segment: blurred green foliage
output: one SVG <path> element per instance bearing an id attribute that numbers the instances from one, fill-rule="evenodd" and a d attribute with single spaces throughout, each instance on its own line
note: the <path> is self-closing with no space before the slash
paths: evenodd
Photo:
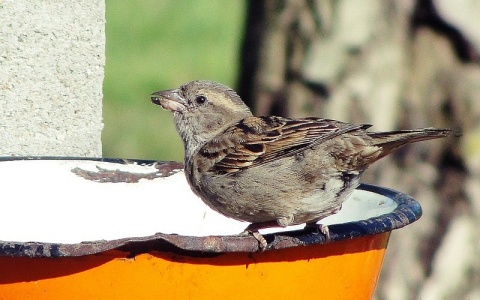
<path id="1" fill-rule="evenodd" d="M 199 0 L 179 1 L 169 0 L 115 1 L 106 0 L 106 40 L 107 38 L 103 113 L 105 126 L 102 135 L 103 157 L 138 158 L 160 160 L 183 160 L 183 147 L 174 127 L 171 114 L 152 104 L 149 95 L 155 91 L 174 88 L 185 82 L 197 79 L 206 79 L 218 81 L 231 86 L 235 86 L 238 70 L 246 5 L 245 1 Z"/>

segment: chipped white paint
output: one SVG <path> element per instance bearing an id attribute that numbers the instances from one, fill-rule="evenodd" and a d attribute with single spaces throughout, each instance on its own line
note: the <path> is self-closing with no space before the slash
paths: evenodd
<path id="1" fill-rule="evenodd" d="M 160 232 L 194 236 L 238 234 L 249 224 L 227 218 L 213 211 L 191 192 L 182 171 L 164 178 L 142 179 L 135 183 L 127 183 L 95 182 L 76 175 L 71 170 L 76 168 L 87 171 L 96 172 L 110 170 L 140 174 L 154 173 L 158 170 L 151 166 L 75 160 L 0 161 L 0 182 L 2 187 L 0 197 L 2 212 L 0 216 L 0 240 L 23 242 L 32 241 L 43 242 L 74 243 L 104 239 L 109 240 L 130 237 L 148 236 Z M 324 225 L 359 220 L 391 212 L 397 206 L 392 200 L 386 197 L 366 191 L 355 191 L 351 198 L 345 202 L 340 213 L 324 219 Z M 287 230 L 302 228 L 303 225 L 288 227 Z M 269 229 L 261 233 L 284 230 L 286 229 Z"/>

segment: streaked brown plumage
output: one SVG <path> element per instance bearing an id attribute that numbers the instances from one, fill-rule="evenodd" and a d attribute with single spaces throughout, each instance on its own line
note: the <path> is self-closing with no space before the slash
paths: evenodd
<path id="1" fill-rule="evenodd" d="M 254 117 L 249 109 L 232 89 L 218 83 L 207 81 L 192 81 L 177 89 L 152 93 L 152 102 L 173 112 L 176 127 L 184 142 L 185 154 L 185 173 L 192 190 L 211 208 L 229 217 L 253 223 L 245 229 L 256 237 L 262 248 L 266 248 L 266 241 L 257 231 L 262 228 L 278 226 L 283 227 L 305 223 L 310 227 L 320 220 L 339 211 L 342 204 L 358 185 L 361 174 L 372 163 L 408 143 L 443 137 L 450 134 L 451 130 L 431 128 L 388 132 L 368 132 L 369 125 L 356 125 L 328 119 L 314 118 L 293 119 L 273 116 Z M 320 225 L 320 228 L 329 240 L 328 227 Z"/>

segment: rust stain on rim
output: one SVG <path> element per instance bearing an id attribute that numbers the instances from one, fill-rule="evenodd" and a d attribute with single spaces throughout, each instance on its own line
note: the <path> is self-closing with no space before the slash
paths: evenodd
<path id="1" fill-rule="evenodd" d="M 208 236 L 202 237 L 157 233 L 157 234 L 145 237 L 134 237 L 111 240 L 103 240 L 70 244 L 35 242 L 0 241 L 0 256 L 15 257 L 70 257 L 90 255 L 112 250 L 119 250 L 129 252 L 132 256 L 153 251 L 166 251 L 194 257 L 208 256 L 228 252 L 256 252 L 260 250 L 256 239 L 250 236 Z M 409 196 L 390 189 L 369 185 L 362 184 L 359 189 L 379 194 L 389 198 L 398 205 L 392 212 L 379 216 L 359 221 L 329 225 L 331 242 L 339 241 L 387 232 L 403 227 L 419 219 L 422 213 L 420 204 Z M 134 163 L 155 166 L 157 172 L 153 174 L 137 174 L 127 173 L 117 170 L 100 170 L 94 173 L 79 169 L 72 169 L 73 173 L 86 179 L 99 182 L 136 182 L 141 179 L 151 179 L 168 176 L 182 169 L 183 165 L 176 162 L 162 162 L 142 160 L 135 160 Z M 302 230 L 266 234 L 265 237 L 268 242 L 267 250 L 281 249 L 325 243 L 325 236 L 314 229 L 304 229 Z M 2 157 L 0 161 L 27 160 L 88 160 L 129 164 L 132 160 L 98 158 L 46 157 Z"/>

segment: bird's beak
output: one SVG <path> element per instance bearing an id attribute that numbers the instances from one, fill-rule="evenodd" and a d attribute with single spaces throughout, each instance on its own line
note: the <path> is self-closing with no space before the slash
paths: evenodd
<path id="1" fill-rule="evenodd" d="M 169 110 L 173 112 L 183 111 L 186 107 L 187 102 L 179 93 L 179 89 L 173 89 L 171 90 L 162 91 L 154 92 L 151 96 L 151 100 L 154 104 L 162 106 L 163 109 Z"/>

